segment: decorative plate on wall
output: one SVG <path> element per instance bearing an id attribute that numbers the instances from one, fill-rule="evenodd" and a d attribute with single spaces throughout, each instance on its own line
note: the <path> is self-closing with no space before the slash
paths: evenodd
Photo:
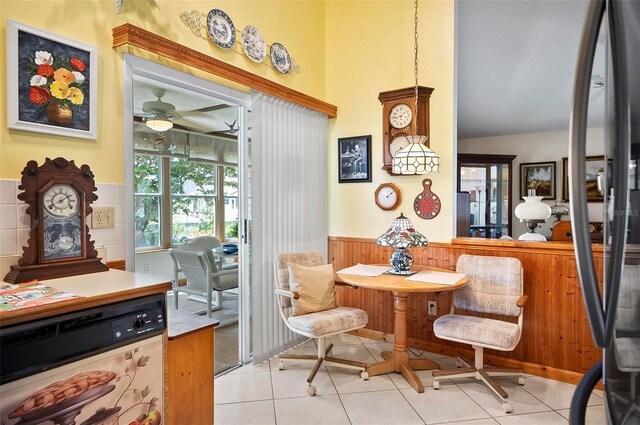
<path id="1" fill-rule="evenodd" d="M 243 28 L 241 35 L 242 45 L 244 53 L 254 62 L 262 62 L 266 56 L 266 44 L 262 35 L 258 29 L 252 25 L 248 25 Z"/>
<path id="2" fill-rule="evenodd" d="M 441 208 L 441 203 L 439 197 L 430 190 L 432 182 L 429 178 L 422 181 L 424 189 L 414 200 L 414 211 L 421 219 L 431 219 L 437 216 Z"/>
<path id="3" fill-rule="evenodd" d="M 227 49 L 231 48 L 235 44 L 236 38 L 236 32 L 234 24 L 228 15 L 223 11 L 219 9 L 212 9 L 207 16 L 206 25 L 209 38 L 219 47 Z"/>
<path id="4" fill-rule="evenodd" d="M 287 74 L 291 68 L 291 59 L 289 54 L 286 48 L 282 44 L 278 43 L 273 43 L 270 49 L 270 56 L 272 64 L 277 71 L 283 74 Z"/>

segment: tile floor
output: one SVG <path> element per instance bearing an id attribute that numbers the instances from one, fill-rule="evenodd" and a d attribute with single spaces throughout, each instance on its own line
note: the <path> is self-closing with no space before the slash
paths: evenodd
<path id="1" fill-rule="evenodd" d="M 309 366 L 301 363 L 287 362 L 285 370 L 278 370 L 278 358 L 259 365 L 246 365 L 227 374 L 217 377 L 215 381 L 215 425 L 310 425 L 315 424 L 338 425 L 357 424 L 370 425 L 437 424 L 460 425 L 564 425 L 568 423 L 569 407 L 575 386 L 534 376 L 528 377 L 524 387 L 518 386 L 517 379 L 501 378 L 501 384 L 509 394 L 513 412 L 509 414 L 502 412 L 500 403 L 487 388 L 471 379 L 462 379 L 441 381 L 441 390 L 433 390 L 430 370 L 417 372 L 426 388 L 423 394 L 416 393 L 398 373 L 373 377 L 368 381 L 361 381 L 355 371 L 323 366 L 314 381 L 318 394 L 311 398 L 306 392 Z M 391 344 L 350 335 L 340 335 L 330 339 L 334 344 L 334 355 L 371 363 L 381 360 L 380 352 L 392 349 Z M 605 422 L 602 393 L 597 390 L 591 397 L 587 411 L 587 425 L 601 425 Z M 436 360 L 445 368 L 455 367 L 455 359 L 415 350 L 413 354 Z M 315 354 L 315 341 L 308 341 L 290 351 L 305 354 Z"/>

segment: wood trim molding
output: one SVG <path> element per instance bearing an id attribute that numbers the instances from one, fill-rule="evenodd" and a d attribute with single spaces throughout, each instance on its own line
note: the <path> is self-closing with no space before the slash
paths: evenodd
<path id="1" fill-rule="evenodd" d="M 107 267 L 108 267 L 111 269 L 115 269 L 125 271 L 125 260 L 117 260 L 115 261 L 110 261 L 106 263 Z"/>
<path id="2" fill-rule="evenodd" d="M 362 238 L 352 237 L 332 236 L 328 236 L 328 241 L 350 242 L 363 243 L 375 243 L 377 238 Z M 451 247 L 451 243 L 435 242 L 429 242 L 429 246 L 434 247 Z"/>
<path id="3" fill-rule="evenodd" d="M 263 92 L 292 102 L 326 114 L 331 118 L 337 117 L 337 107 L 333 105 L 287 87 L 212 57 L 143 29 L 130 24 L 124 24 L 112 29 L 114 48 L 126 45 L 136 47 L 229 80 Z"/>

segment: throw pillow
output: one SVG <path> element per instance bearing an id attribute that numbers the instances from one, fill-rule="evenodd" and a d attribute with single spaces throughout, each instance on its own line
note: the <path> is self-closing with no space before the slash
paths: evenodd
<path id="1" fill-rule="evenodd" d="M 313 267 L 308 267 L 293 263 L 289 264 L 290 290 L 300 293 L 300 299 L 292 299 L 293 313 L 294 316 L 300 315 L 332 309 L 336 307 L 334 275 L 333 266 L 329 264 Z"/>

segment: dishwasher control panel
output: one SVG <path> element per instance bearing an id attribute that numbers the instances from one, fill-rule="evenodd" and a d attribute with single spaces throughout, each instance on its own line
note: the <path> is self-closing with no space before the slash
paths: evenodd
<path id="1" fill-rule="evenodd" d="M 114 341 L 124 340 L 147 333 L 152 333 L 165 330 L 165 321 L 164 312 L 160 309 L 151 309 L 151 310 L 140 312 L 116 319 L 112 322 L 113 336 Z"/>

